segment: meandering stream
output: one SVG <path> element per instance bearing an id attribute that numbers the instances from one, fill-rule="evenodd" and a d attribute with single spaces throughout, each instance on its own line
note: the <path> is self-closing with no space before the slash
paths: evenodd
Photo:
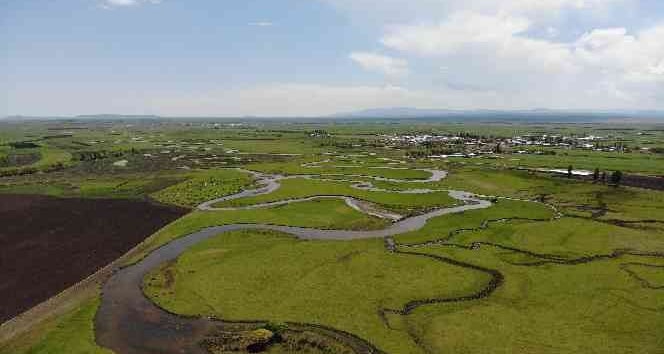
<path id="1" fill-rule="evenodd" d="M 144 276 L 164 263 L 174 260 L 192 246 L 204 240 L 229 231 L 248 229 L 274 230 L 290 234 L 300 239 L 317 240 L 346 240 L 372 238 L 383 238 L 417 230 L 423 227 L 429 219 L 443 215 L 490 207 L 491 203 L 470 193 L 461 191 L 449 191 L 450 196 L 459 201 L 462 205 L 434 210 L 428 213 L 403 219 L 382 230 L 360 231 L 328 230 L 259 224 L 234 224 L 207 228 L 177 239 L 153 251 L 140 262 L 117 271 L 106 283 L 103 288 L 101 305 L 95 319 L 95 330 L 97 343 L 120 354 L 130 353 L 143 354 L 190 353 L 206 353 L 199 344 L 207 335 L 238 325 L 206 318 L 188 318 L 168 313 L 158 307 L 144 296 L 141 288 Z M 260 188 L 213 200 L 198 206 L 202 210 L 215 210 L 214 204 L 228 200 L 270 193 L 280 187 L 279 180 L 286 178 L 295 178 L 303 176 L 286 177 L 253 173 L 259 180 Z M 439 180 L 445 177 L 444 171 L 431 171 L 433 176 L 425 181 Z M 367 343 L 365 352 L 369 353 L 378 351 Z M 389 180 L 399 182 L 414 182 L 395 180 Z M 374 188 L 365 184 L 366 188 Z"/>

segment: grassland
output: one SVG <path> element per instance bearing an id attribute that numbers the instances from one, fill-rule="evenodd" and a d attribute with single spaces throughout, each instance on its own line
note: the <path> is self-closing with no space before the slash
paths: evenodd
<path id="1" fill-rule="evenodd" d="M 662 353 L 664 337 L 660 329 L 664 324 L 662 303 L 664 298 L 662 293 L 644 288 L 621 269 L 620 265 L 630 259 L 607 260 L 575 266 L 553 265 L 542 267 L 529 267 L 510 265 L 506 260 L 510 261 L 521 256 L 486 247 L 479 250 L 469 251 L 446 248 L 431 248 L 423 252 L 449 257 L 500 270 L 506 277 L 505 284 L 489 297 L 480 301 L 433 306 L 420 309 L 407 318 L 407 326 L 413 330 L 430 352 L 485 353 Z"/>
<path id="2" fill-rule="evenodd" d="M 495 224 L 485 230 L 474 233 L 461 234 L 456 238 L 456 242 L 467 244 L 484 241 L 527 250 L 539 253 L 562 255 L 570 258 L 588 256 L 599 254 L 609 254 L 617 249 L 626 249 L 649 250 L 664 249 L 664 239 L 658 234 L 637 229 L 626 228 L 591 220 L 575 218 L 563 218 L 553 221 L 532 223 L 524 222 Z"/>
<path id="3" fill-rule="evenodd" d="M 477 242 L 489 244 L 475 250 L 431 246 L 415 249 L 421 253 L 437 255 L 500 271 L 506 277 L 505 285 L 488 298 L 470 302 L 423 306 L 407 316 L 388 314 L 387 319 L 392 329 L 385 334 L 386 326 L 375 319 L 378 303 L 385 308 L 399 308 L 414 298 L 453 297 L 471 293 L 489 281 L 483 274 L 406 254 L 390 255 L 383 248 L 382 241 L 331 242 L 304 242 L 266 232 L 245 232 L 223 235 L 196 246 L 177 261 L 148 277 L 146 291 L 157 303 L 171 311 L 191 315 L 213 315 L 231 319 L 265 319 L 275 321 L 308 321 L 332 326 L 359 334 L 388 352 L 408 353 L 433 352 L 518 352 L 567 353 L 577 352 L 610 353 L 615 352 L 646 353 L 657 352 L 664 338 L 656 328 L 662 325 L 661 294 L 645 287 L 622 268 L 627 264 L 634 273 L 654 284 L 661 284 L 661 268 L 631 264 L 637 260 L 651 264 L 663 264 L 663 260 L 629 256 L 576 265 L 522 266 L 514 263 L 535 261 L 530 256 L 500 248 L 494 248 L 491 244 L 572 258 L 608 253 L 615 249 L 628 247 L 643 250 L 664 249 L 664 242 L 660 236 L 587 220 L 565 218 L 554 221 L 509 221 L 490 225 L 486 228 L 455 235 L 451 242 L 469 246 Z M 533 210 L 531 202 L 501 201 L 496 208 L 432 220 L 426 227 L 438 232 L 477 227 L 484 219 L 504 217 L 551 218 L 551 211 L 544 207 Z M 403 284 L 415 289 L 411 282 L 428 281 L 427 291 L 418 290 L 417 295 L 399 290 Z M 403 265 L 393 258 L 424 261 L 422 265 Z M 358 264 L 358 268 L 340 262 L 345 253 Z M 397 240 L 416 241 L 420 235 L 402 235 Z M 398 280 L 382 291 L 384 277 Z M 429 266 L 447 269 L 450 273 L 437 275 Z M 374 292 L 365 289 L 373 289 L 387 298 L 373 299 Z M 276 273 L 269 271 L 275 263 L 283 264 Z M 346 309 L 349 299 L 344 296 L 352 296 L 354 307 Z M 383 266 L 397 274 L 380 273 Z M 484 328 L 492 334 L 478 333 L 476 328 Z M 369 309 L 361 310 L 364 300 L 370 304 Z M 210 283 L 209 279 L 217 279 L 218 283 Z"/>
<path id="4" fill-rule="evenodd" d="M 552 178 L 548 176 L 522 171 L 505 170 L 476 167 L 457 167 L 452 170 L 448 178 L 439 183 L 438 186 L 447 188 L 473 191 L 480 194 L 506 196 L 519 198 L 543 200 L 555 205 L 568 214 L 589 217 L 595 212 L 598 219 L 607 220 L 615 219 L 620 220 L 657 220 L 664 221 L 664 192 L 660 191 L 624 187 L 616 188 L 602 184 L 598 184 L 561 178 Z"/>
<path id="5" fill-rule="evenodd" d="M 447 215 L 431 219 L 422 229 L 396 236 L 396 240 L 401 243 L 414 243 L 437 240 L 447 238 L 450 234 L 457 230 L 464 229 L 473 229 L 480 228 L 485 221 L 492 220 L 498 220 L 508 218 L 515 218 L 539 220 L 548 220 L 554 217 L 554 213 L 552 209 L 542 204 L 524 201 L 504 200 L 498 200 L 493 207 L 486 209 L 475 210 L 457 214 Z"/>
<path id="6" fill-rule="evenodd" d="M 559 153 L 555 155 L 548 155 L 520 154 L 506 155 L 502 158 L 488 163 L 501 167 L 555 168 L 564 169 L 571 165 L 577 169 L 583 169 L 592 171 L 596 168 L 605 171 L 613 171 L 620 170 L 652 175 L 658 175 L 662 173 L 661 167 L 664 162 L 664 158 L 661 154 L 627 153 L 617 153 L 585 151 L 569 151 L 564 153 Z"/>
<path id="7" fill-rule="evenodd" d="M 244 172 L 236 170 L 215 170 L 201 172 L 189 175 L 187 180 L 152 194 L 153 198 L 164 203 L 188 207 L 193 207 L 203 202 L 227 195 L 234 194 L 250 186 L 252 182 L 251 176 Z"/>
<path id="8" fill-rule="evenodd" d="M 322 175 L 326 179 L 347 179 L 372 182 L 376 187 L 397 191 L 415 188 L 463 190 L 485 195 L 519 198 L 525 200 L 495 199 L 493 207 L 433 218 L 420 230 L 395 236 L 397 253 L 387 251 L 383 239 L 348 241 L 302 241 L 285 234 L 257 230 L 225 233 L 196 245 L 172 263 L 165 264 L 145 278 L 145 292 L 160 306 L 179 314 L 213 316 L 231 320 L 267 320 L 278 324 L 289 321 L 322 324 L 356 334 L 389 353 L 664 353 L 664 258 L 664 192 L 606 185 L 516 170 L 512 167 L 549 167 L 612 170 L 659 175 L 664 169 L 663 155 L 639 153 L 605 153 L 570 150 L 551 155 L 508 155 L 494 159 L 408 160 L 403 150 L 382 148 L 376 134 L 469 132 L 482 135 L 511 136 L 530 133 L 585 134 L 609 135 L 632 146 L 664 146 L 664 135 L 659 127 L 637 127 L 581 125 L 540 125 L 380 124 L 265 123 L 243 125 L 196 123 L 186 126 L 166 121 L 156 127 L 150 124 L 74 125 L 60 122 L 57 130 L 25 125 L 0 129 L 0 158 L 14 152 L 8 142 L 36 140 L 40 159 L 34 167 L 46 173 L 0 178 L 1 193 L 36 193 L 60 196 L 153 198 L 161 202 L 191 207 L 203 201 L 253 187 L 251 177 L 230 167 L 287 175 Z M 348 230 L 373 230 L 387 227 L 389 222 L 360 213 L 338 200 L 325 199 L 250 210 L 218 211 L 194 211 L 147 238 L 124 264 L 130 265 L 163 244 L 206 227 L 240 223 L 254 223 Z M 270 194 L 218 203 L 217 207 L 231 207 L 321 195 L 352 196 L 407 215 L 457 203 L 443 191 L 429 194 L 406 194 L 357 190 L 346 181 L 296 178 L 281 181 L 282 187 Z M 100 299 L 91 296 L 76 309 L 11 342 L 0 344 L 0 353 L 109 353 L 95 345 L 92 321 Z M 421 181 L 431 174 L 416 168 L 435 168 L 451 171 L 442 182 L 414 183 L 379 181 L 368 176 Z M 416 306 L 406 313 L 400 310 L 410 301 L 423 299 L 451 300 Z M 325 129 L 331 137 L 317 140 L 308 133 L 314 129 Z M 48 166 L 62 162 L 64 170 L 48 172 Z M 647 254 L 639 256 L 616 252 L 627 249 Z M 126 167 L 113 166 L 120 158 L 130 161 Z M 497 273 L 504 281 L 489 289 Z M 268 349 L 268 353 L 288 352 L 279 346 Z M 62 130 L 75 132 L 72 136 L 56 133 Z M 463 301 L 457 298 L 479 294 Z M 564 214 L 559 218 L 552 206 Z"/>
<path id="9" fill-rule="evenodd" d="M 405 330 L 388 330 L 377 313 L 383 308 L 399 308 L 411 299 L 463 295 L 487 281 L 483 275 L 457 269 L 424 259 L 388 254 L 384 249 L 382 240 L 343 242 L 307 242 L 271 232 L 246 231 L 225 234 L 196 246 L 180 258 L 176 263 L 147 278 L 145 290 L 153 300 L 170 311 L 192 315 L 213 315 L 233 320 L 259 319 L 323 324 L 354 333 L 371 341 L 381 349 L 394 353 L 420 353 Z M 174 277 L 169 282 L 163 277 Z"/>
<path id="10" fill-rule="evenodd" d="M 44 146 L 39 148 L 29 149 L 25 151 L 21 151 L 21 153 L 31 153 L 39 156 L 36 162 L 24 166 L 10 167 L 0 167 L 0 175 L 7 176 L 17 174 L 27 174 L 32 172 L 30 171 L 47 171 L 53 169 L 59 169 L 69 164 L 72 157 L 70 153 L 64 150 Z"/>
<path id="11" fill-rule="evenodd" d="M 0 345 L 0 354 L 46 354 L 61 353 L 84 354 L 114 354 L 110 351 L 99 347 L 95 344 L 93 322 L 96 311 L 99 305 L 99 298 L 93 298 L 83 303 L 76 309 L 58 319 L 43 325 L 36 330 L 38 338 L 27 336 L 21 337 L 5 346 Z"/>
<path id="12" fill-rule="evenodd" d="M 110 198 L 124 198 L 135 199 L 144 198 L 169 186 L 185 180 L 188 176 L 182 173 L 173 172 L 160 174 L 148 173 L 131 173 L 116 175 L 93 176 L 87 175 L 52 174 L 47 176 L 28 176 L 0 181 L 0 193 L 27 194 L 40 194 L 58 197 Z"/>
<path id="13" fill-rule="evenodd" d="M 300 307 L 292 303 L 307 304 L 307 300 L 294 300 L 289 292 L 294 285 L 279 277 L 279 283 L 262 288 L 266 278 L 253 279 L 235 291 L 224 289 L 223 296 L 214 291 L 218 287 L 202 280 L 223 278 L 224 282 L 235 284 L 237 278 L 224 278 L 236 272 L 246 274 L 239 266 L 238 258 L 229 251 L 223 235 L 195 249 L 148 279 L 148 292 L 160 305 L 179 313 L 225 316 L 230 319 L 260 318 L 276 321 L 302 321 L 303 317 L 357 333 L 389 352 L 516 352 L 520 351 L 550 353 L 582 352 L 605 353 L 616 352 L 643 353 L 656 352 L 664 339 L 655 328 L 661 324 L 661 309 L 656 305 L 662 297 L 642 285 L 644 281 L 653 287 L 661 286 L 660 260 L 645 258 L 646 267 L 636 261 L 644 258 L 631 256 L 577 265 L 555 265 L 535 267 L 518 266 L 512 263 L 536 261 L 525 253 L 511 249 L 572 259 L 610 253 L 617 249 L 664 250 L 664 241 L 661 233 L 618 226 L 591 218 L 567 217 L 556 219 L 552 207 L 539 203 L 499 198 L 492 208 L 432 219 L 423 229 L 396 237 L 398 242 L 408 244 L 440 240 L 466 247 L 482 243 L 481 249 L 472 251 L 432 245 L 415 250 L 423 253 L 450 257 L 458 261 L 498 270 L 506 277 L 505 285 L 489 298 L 471 302 L 423 306 L 407 316 L 387 314 L 391 332 L 409 332 L 409 340 L 402 336 L 396 346 L 378 331 L 354 328 L 338 318 L 338 305 L 327 309 Z M 464 170 L 443 185 L 489 193 L 533 198 L 545 194 L 548 200 L 569 209 L 576 205 L 603 205 L 613 211 L 613 216 L 640 218 L 654 215 L 661 206 L 659 193 L 646 199 L 643 191 L 629 188 L 615 188 L 561 179 L 557 180 L 520 172 Z M 297 274 L 316 267 L 304 260 L 299 266 L 290 262 L 287 274 Z M 323 285 L 307 284 L 297 295 L 307 294 L 314 298 L 324 296 L 316 291 Z M 476 332 L 488 318 L 493 321 L 489 328 L 496 336 Z M 269 259 L 282 253 L 275 251 L 266 255 L 239 258 Z M 367 312 L 362 320 L 352 317 L 354 322 L 371 323 Z M 200 270 L 218 267 L 212 274 L 200 274 Z M 460 293 L 438 293 L 443 297 L 454 297 Z M 164 287 L 166 276 L 173 277 L 168 288 Z M 248 291 L 252 297 L 246 301 L 241 289 Z M 329 283 L 329 277 L 321 275 L 319 282 Z M 605 319 L 600 309 L 611 307 Z M 215 247 L 223 253 L 207 257 L 200 254 L 215 254 Z M 475 291 L 486 282 L 475 282 Z M 624 323 L 617 324 L 616 318 L 627 318 Z M 196 280 L 188 278 L 188 274 L 196 274 Z M 455 273 L 469 272 L 461 267 Z M 261 247 L 247 246 L 254 252 Z M 588 311 L 597 313 L 588 319 Z M 202 296 L 193 302 L 192 295 Z M 436 279 L 424 275 L 430 282 Z M 407 253 L 412 248 L 401 248 Z M 353 277 L 353 283 L 362 281 Z M 373 279 L 364 281 L 373 285 Z M 639 301 L 630 301 L 636 295 Z"/>

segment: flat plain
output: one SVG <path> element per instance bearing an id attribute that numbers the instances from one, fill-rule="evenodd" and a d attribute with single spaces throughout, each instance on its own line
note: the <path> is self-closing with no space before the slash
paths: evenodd
<path id="1" fill-rule="evenodd" d="M 3 268 L 17 284 L 0 285 L 14 310 L 3 314 L 0 336 L 0 353 L 149 353 L 157 352 L 245 353 L 664 353 L 664 195 L 662 188 L 664 128 L 656 125 L 574 124 L 529 125 L 359 122 L 354 123 L 194 122 L 184 127 L 169 120 L 134 124 L 86 121 L 69 130 L 71 122 L 51 121 L 20 125 L 4 122 L 0 134 L 0 218 L 11 227 L 2 230 Z M 99 278 L 77 296 L 62 296 L 42 307 L 30 308 L 90 275 Z M 131 319 L 135 334 L 129 336 L 118 324 Z M 113 273 L 95 272 L 115 260 L 119 267 Z M 560 146 L 536 137 L 559 135 Z M 588 136 L 601 137 L 593 149 L 587 147 Z M 56 263 L 34 260 L 41 255 L 61 260 Z M 525 146 L 505 143 L 529 137 Z M 49 291 L 28 285 L 38 279 Z M 48 286 L 47 279 L 58 280 L 60 286 Z M 52 134 L 55 128 L 74 134 Z"/>

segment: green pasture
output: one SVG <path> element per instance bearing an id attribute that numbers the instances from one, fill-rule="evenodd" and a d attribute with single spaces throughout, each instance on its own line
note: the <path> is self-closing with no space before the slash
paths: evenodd
<path id="1" fill-rule="evenodd" d="M 64 150 L 44 146 L 37 148 L 29 149 L 23 152 L 33 152 L 39 155 L 39 159 L 35 162 L 26 166 L 12 167 L 0 167 L 0 173 L 7 174 L 12 171 L 25 171 L 29 170 L 42 171 L 58 166 L 65 166 L 70 164 L 71 157 L 71 153 Z"/>
<path id="2" fill-rule="evenodd" d="M 647 251 L 652 250 L 664 250 L 664 237 L 660 234 L 632 228 L 621 227 L 596 221 L 576 218 L 560 218 L 562 219 L 545 222 L 519 222 L 497 223 L 490 225 L 487 229 L 472 233 L 463 233 L 454 238 L 454 242 L 469 245 L 475 242 L 488 242 L 538 253 L 561 255 L 570 258 L 575 258 L 600 254 L 609 254 L 618 249 L 630 249 Z"/>
<path id="3" fill-rule="evenodd" d="M 161 202 L 180 206 L 191 207 L 195 206 L 203 202 L 227 195 L 236 193 L 250 186 L 252 182 L 251 176 L 247 173 L 236 170 L 212 170 L 189 174 L 187 180 L 152 194 L 153 198 Z"/>
<path id="4" fill-rule="evenodd" d="M 462 168 L 453 168 L 447 178 L 440 182 L 439 186 L 455 189 L 471 191 L 479 194 L 505 196 L 529 199 L 542 199 L 557 206 L 566 213 L 573 215 L 590 216 L 589 210 L 607 209 L 605 214 L 599 219 L 638 220 L 664 220 L 664 192 L 660 191 L 626 187 L 615 187 L 560 177 L 552 177 L 531 172 L 474 167 L 464 167 Z"/>
<path id="5" fill-rule="evenodd" d="M 0 180 L 0 193 L 25 194 L 40 194 L 59 197 L 110 198 L 125 198 L 134 199 L 145 198 L 150 194 L 156 192 L 185 179 L 185 175 L 174 173 L 151 174 L 153 173 L 139 174 L 133 173 L 112 176 L 108 175 L 97 176 L 69 175 L 27 176 L 17 179 Z"/>
<path id="6" fill-rule="evenodd" d="M 494 205 L 486 209 L 471 210 L 462 213 L 446 215 L 430 219 L 422 229 L 398 235 L 394 238 L 400 243 L 417 243 L 442 239 L 447 237 L 456 230 L 465 229 L 475 229 L 480 227 L 485 221 L 492 220 L 497 220 L 505 218 L 520 218 L 548 220 L 554 216 L 554 212 L 548 207 L 539 203 L 499 199 L 493 203 Z"/>
<path id="7" fill-rule="evenodd" d="M 405 329 L 391 330 L 385 327 L 377 311 L 385 308 L 399 308 L 410 300 L 440 296 L 456 296 L 471 292 L 488 281 L 485 275 L 416 257 L 390 254 L 384 250 L 383 240 L 369 240 L 342 242 L 299 241 L 288 236 L 271 232 L 244 231 L 224 234 L 195 246 L 177 260 L 177 264 L 163 268 L 145 279 L 145 292 L 159 305 L 171 311 L 191 315 L 212 315 L 231 320 L 263 319 L 277 322 L 292 321 L 327 325 L 359 335 L 389 353 L 422 353 Z M 165 277 L 172 277 L 174 281 L 170 287 L 166 286 Z"/>
<path id="8" fill-rule="evenodd" d="M 37 339 L 32 336 L 19 337 L 16 341 L 4 345 L 0 344 L 0 354 L 53 354 L 57 353 L 80 354 L 113 354 L 113 352 L 100 347 L 95 342 L 93 321 L 101 299 L 95 297 L 80 305 L 80 307 L 68 313 L 48 324 L 38 331 Z"/>
<path id="9" fill-rule="evenodd" d="M 503 159 L 495 160 L 495 165 L 512 167 L 552 168 L 565 169 L 570 165 L 577 169 L 583 169 L 593 171 L 596 167 L 603 171 L 614 171 L 619 170 L 625 172 L 639 173 L 653 175 L 661 175 L 664 162 L 664 155 L 658 154 L 630 153 L 616 153 L 576 151 L 572 150 L 564 153 L 559 152 L 557 155 L 504 155 Z"/>
<path id="10" fill-rule="evenodd" d="M 621 268 L 621 264 L 634 260 L 630 258 L 600 261 L 576 266 L 558 265 L 535 267 L 515 266 L 508 263 L 519 256 L 506 251 L 484 247 L 473 251 L 445 248 L 432 248 L 417 251 L 450 257 L 477 265 L 499 270 L 505 277 L 505 284 L 488 298 L 476 301 L 422 307 L 406 318 L 406 325 L 430 353 L 541 353 L 545 354 L 576 353 L 632 353 L 636 354 L 661 353 L 664 346 L 664 333 L 660 330 L 664 324 L 664 292 L 644 288 Z M 646 262 L 651 260 L 641 257 L 633 257 Z"/>

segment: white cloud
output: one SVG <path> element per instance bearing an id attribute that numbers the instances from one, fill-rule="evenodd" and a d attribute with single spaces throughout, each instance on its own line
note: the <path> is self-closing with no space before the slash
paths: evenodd
<path id="1" fill-rule="evenodd" d="M 574 72 L 576 68 L 569 46 L 561 43 L 527 37 L 522 34 L 531 28 L 531 21 L 524 17 L 503 15 L 490 16 L 471 12 L 460 12 L 451 15 L 448 19 L 437 24 L 404 25 L 392 27 L 380 41 L 387 47 L 409 55 L 414 55 L 435 60 L 442 60 L 457 73 L 467 73 L 469 79 L 476 77 L 475 85 L 500 81 L 503 85 L 511 83 L 519 84 L 519 76 L 529 78 L 535 75 L 560 74 L 566 72 Z"/>
<path id="2" fill-rule="evenodd" d="M 664 108 L 664 24 L 634 31 L 629 28 L 645 28 L 640 16 L 627 18 L 637 12 L 640 0 L 318 0 L 332 5 L 357 23 L 382 30 L 382 35 L 376 40 L 384 46 L 379 54 L 373 50 L 352 52 L 348 57 L 364 69 L 382 74 L 391 79 L 407 76 L 409 87 L 343 86 L 288 84 L 261 85 L 250 88 L 152 99 L 156 111 L 200 114 L 313 115 L 384 106 L 407 106 L 465 108 L 519 108 L 540 107 L 563 108 Z M 120 2 L 126 6 L 147 0 L 105 0 Z M 269 27 L 270 21 L 249 22 L 250 26 Z M 616 28 L 604 28 L 606 23 L 614 24 Z M 649 14 L 651 22 L 658 14 Z"/>
<path id="3" fill-rule="evenodd" d="M 664 23 L 630 35 L 626 28 L 603 28 L 590 30 L 575 40 L 564 42 L 555 41 L 557 37 L 537 38 L 530 35 L 537 23 L 525 16 L 502 13 L 491 15 L 461 10 L 452 14 L 439 23 L 398 25 L 389 27 L 380 42 L 388 48 L 398 51 L 406 56 L 417 56 L 424 60 L 446 63 L 446 76 L 455 75 L 455 86 L 482 86 L 492 90 L 520 92 L 536 91 L 549 97 L 550 102 L 561 102 L 580 98 L 587 93 L 592 100 L 587 102 L 590 106 L 597 106 L 600 96 L 630 105 L 647 102 L 650 97 L 664 94 Z M 596 6 L 600 1 L 586 2 L 568 2 L 577 7 Z"/>
<path id="4" fill-rule="evenodd" d="M 266 21 L 259 21 L 257 22 L 252 22 L 248 23 L 249 26 L 262 27 L 270 27 L 274 25 L 272 22 Z"/>
<path id="5" fill-rule="evenodd" d="M 134 0 L 106 0 L 105 3 L 112 6 L 127 6 L 136 5 L 138 1 Z"/>
<path id="6" fill-rule="evenodd" d="M 595 71 L 606 80 L 612 79 L 615 85 L 632 85 L 640 83 L 664 83 L 664 27 L 663 23 L 630 36 L 625 28 L 614 28 L 593 30 L 583 35 L 574 43 L 576 59 L 590 71 Z"/>
<path id="7" fill-rule="evenodd" d="M 596 29 L 588 33 L 585 33 L 577 42 L 577 46 L 582 49 L 586 48 L 592 51 L 601 50 L 619 44 L 623 44 L 627 42 L 634 42 L 636 38 L 627 35 L 627 30 L 624 28 L 609 28 L 605 29 Z"/>
<path id="8" fill-rule="evenodd" d="M 161 3 L 161 0 L 104 0 L 101 5 L 103 8 L 122 7 L 126 7 L 139 5 L 144 4 L 157 4 Z"/>
<path id="9" fill-rule="evenodd" d="M 500 43 L 511 39 L 514 35 L 529 29 L 530 23 L 526 18 L 505 16 L 490 16 L 469 12 L 460 12 L 454 14 L 444 21 L 436 25 L 425 24 L 419 25 L 408 25 L 394 26 L 388 35 L 384 36 L 380 41 L 386 46 L 397 50 L 424 55 L 445 54 L 456 51 L 461 47 L 470 44 L 483 44 Z"/>
<path id="10" fill-rule="evenodd" d="M 394 58 L 388 56 L 366 52 L 353 52 L 348 57 L 363 68 L 370 71 L 379 72 L 391 77 L 397 77 L 406 75 L 408 72 L 408 62 L 402 59 Z"/>

